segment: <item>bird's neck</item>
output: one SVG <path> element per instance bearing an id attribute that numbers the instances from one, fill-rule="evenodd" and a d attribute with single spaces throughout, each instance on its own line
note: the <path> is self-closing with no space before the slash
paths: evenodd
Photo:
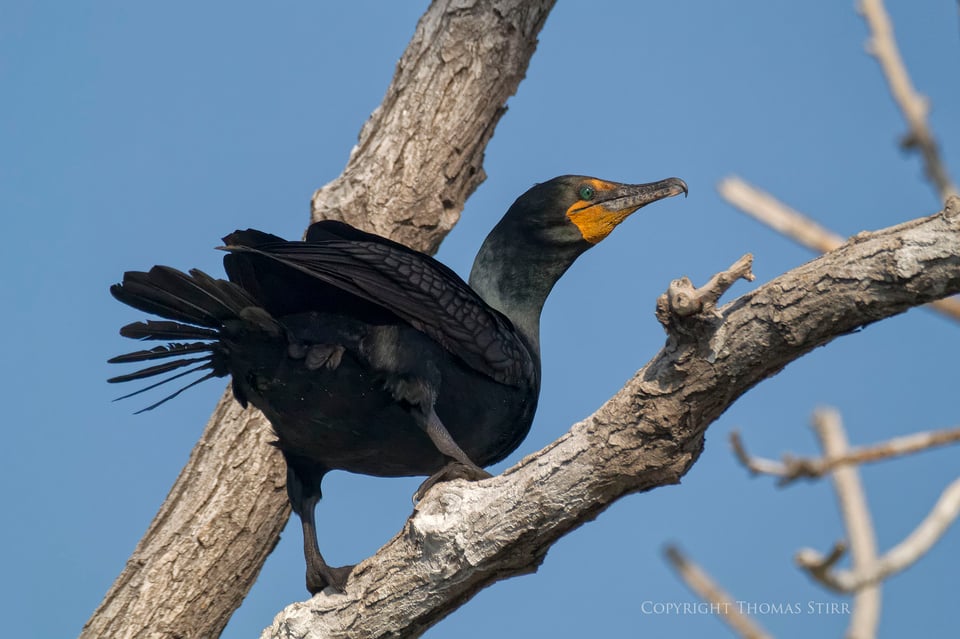
<path id="1" fill-rule="evenodd" d="M 549 230 L 541 230 L 535 237 L 524 233 L 522 226 L 511 222 L 508 216 L 498 224 L 486 239 L 476 257 L 469 279 L 470 286 L 491 306 L 506 315 L 540 356 L 539 334 L 540 316 L 546 299 L 556 282 L 576 259 L 588 246 L 586 242 L 574 244 L 557 244 L 549 241 Z"/>

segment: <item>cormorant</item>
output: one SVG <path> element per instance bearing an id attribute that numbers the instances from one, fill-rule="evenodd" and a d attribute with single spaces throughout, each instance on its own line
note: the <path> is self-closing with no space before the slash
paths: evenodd
<path id="1" fill-rule="evenodd" d="M 517 448 L 528 432 L 537 404 L 540 382 L 539 318 L 548 292 L 578 256 L 605 237 L 632 212 L 650 203 L 688 190 L 678 177 L 635 186 L 568 174 L 537 185 L 518 198 L 482 244 L 467 283 L 434 258 L 336 220 L 312 223 L 303 241 L 289 241 L 255 230 L 236 231 L 224 238 L 226 282 L 194 269 L 188 274 L 160 265 L 147 272 L 129 272 L 110 291 L 120 302 L 164 318 L 124 325 L 120 335 L 137 339 L 169 340 L 173 343 L 116 357 L 109 362 L 122 363 L 178 358 L 108 380 L 121 383 L 191 367 L 125 398 L 196 371 L 207 374 L 144 410 L 149 410 L 205 379 L 230 375 L 236 401 L 258 407 L 271 422 L 287 466 L 288 500 L 303 524 L 307 590 L 315 594 L 329 585 L 341 591 L 352 567 L 328 567 L 317 546 L 314 513 L 324 474 L 337 469 L 377 476 L 430 476 L 417 495 L 437 481 L 458 477 L 477 479 L 491 476 L 481 468 L 500 461 Z"/>

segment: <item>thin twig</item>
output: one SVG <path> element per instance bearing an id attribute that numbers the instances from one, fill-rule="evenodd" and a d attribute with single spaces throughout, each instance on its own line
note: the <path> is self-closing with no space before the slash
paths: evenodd
<path id="1" fill-rule="evenodd" d="M 789 471 L 785 463 L 775 460 L 751 456 L 746 450 L 739 432 L 735 430 L 730 433 L 730 442 L 735 455 L 739 462 L 753 474 L 765 474 L 785 478 L 789 476 Z"/>
<path id="2" fill-rule="evenodd" d="M 801 478 L 818 478 L 838 467 L 845 465 L 869 463 L 920 452 L 928 449 L 953 443 L 960 442 L 960 426 L 948 429 L 914 433 L 867 446 L 851 448 L 841 457 L 801 458 L 784 455 L 781 461 L 754 457 L 748 454 L 738 432 L 731 432 L 730 439 L 737 459 L 754 474 L 765 474 L 780 477 L 779 485 L 785 485 Z"/>
<path id="3" fill-rule="evenodd" d="M 839 235 L 823 227 L 808 217 L 781 202 L 771 195 L 755 187 L 738 177 L 732 176 L 719 181 L 717 192 L 732 205 L 763 223 L 778 231 L 810 249 L 824 253 L 835 249 L 847 241 Z M 947 298 L 930 303 L 930 307 L 960 322 L 960 301 L 955 298 Z"/>
<path id="4" fill-rule="evenodd" d="M 908 537 L 887 552 L 878 564 L 876 575 L 864 575 L 864 581 L 877 581 L 902 570 L 916 561 L 934 545 L 960 514 L 960 478 L 949 484 L 927 516 Z"/>
<path id="5" fill-rule="evenodd" d="M 767 639 L 771 637 L 752 617 L 742 612 L 738 603 L 725 591 L 701 568 L 689 559 L 675 545 L 664 548 L 664 553 L 669 562 L 683 582 L 699 597 L 710 604 L 710 611 L 718 615 L 737 635 L 746 639 Z"/>
<path id="6" fill-rule="evenodd" d="M 903 114 L 908 126 L 908 132 L 901 145 L 907 149 L 918 149 L 923 157 L 925 172 L 937 190 L 941 201 L 959 192 L 951 180 L 938 149 L 935 138 L 927 122 L 929 101 L 915 90 L 896 43 L 890 18 L 881 0 L 860 0 L 857 10 L 864 18 L 870 31 L 870 37 L 866 46 L 867 52 L 877 60 L 888 83 L 892 96 Z"/>

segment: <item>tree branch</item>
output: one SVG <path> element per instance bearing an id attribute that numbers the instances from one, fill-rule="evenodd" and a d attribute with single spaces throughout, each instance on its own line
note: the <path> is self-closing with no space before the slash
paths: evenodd
<path id="1" fill-rule="evenodd" d="M 907 122 L 908 130 L 901 143 L 904 149 L 919 149 L 923 159 L 926 175 L 938 192 L 941 202 L 958 193 L 955 185 L 951 180 L 939 151 L 934 135 L 927 122 L 929 107 L 928 100 L 915 90 L 894 38 L 892 23 L 881 0 L 860 0 L 858 7 L 870 30 L 871 36 L 866 46 L 868 53 L 876 58 L 887 81 L 892 95 Z"/>
<path id="2" fill-rule="evenodd" d="M 344 219 L 420 249 L 433 250 L 458 217 L 466 198 L 483 179 L 482 154 L 510 95 L 514 94 L 535 48 L 539 31 L 555 0 L 436 0 L 422 17 L 395 74 L 382 106 L 370 117 L 343 175 L 315 195 L 313 216 Z M 80 634 L 82 638 L 133 637 L 217 637 L 252 585 L 289 516 L 283 464 L 278 452 L 267 443 L 274 438 L 268 423 L 257 410 L 243 410 L 225 393 L 165 502 L 123 570 Z"/>
<path id="3" fill-rule="evenodd" d="M 755 187 L 738 176 L 728 176 L 717 183 L 717 191 L 727 202 L 764 224 L 804 246 L 820 253 L 828 252 L 842 245 L 846 239 L 822 226 L 814 220 L 783 203 L 772 195 Z"/>
<path id="4" fill-rule="evenodd" d="M 401 532 L 353 571 L 344 595 L 321 595 L 286 608 L 261 637 L 415 637 L 486 586 L 500 579 L 535 571 L 551 544 L 564 534 L 590 520 L 621 496 L 677 482 L 702 453 L 705 431 L 740 395 L 810 350 L 871 323 L 960 290 L 960 198 L 952 198 L 945 212 L 873 233 L 863 233 L 835 251 L 803 265 L 720 308 L 696 315 L 669 317 L 667 345 L 610 400 L 558 440 L 494 478 L 475 483 L 456 481 L 436 486 L 423 498 Z"/>
<path id="5" fill-rule="evenodd" d="M 342 176 L 317 191 L 313 198 L 312 220 L 340 219 L 432 254 L 457 220 L 467 198 L 486 177 L 482 166 L 485 149 L 501 116 L 506 112 L 505 101 L 516 91 L 538 42 L 536 37 L 555 1 L 448 0 L 435 3 L 422 18 L 407 49 L 399 61 L 391 89 L 363 127 Z"/>
<path id="6" fill-rule="evenodd" d="M 784 454 L 781 461 L 759 458 L 748 454 L 738 432 L 731 432 L 730 439 L 736 458 L 749 470 L 755 474 L 765 474 L 779 477 L 778 485 L 783 486 L 801 478 L 811 479 L 821 477 L 840 465 L 854 465 L 875 462 L 923 451 L 928 449 L 953 443 L 960 442 L 960 427 L 936 431 L 920 432 L 898 437 L 873 445 L 850 448 L 840 457 L 805 458 Z"/>
<path id="7" fill-rule="evenodd" d="M 710 604 L 710 610 L 716 614 L 740 637 L 747 639 L 770 639 L 770 635 L 749 615 L 741 611 L 737 602 L 725 591 L 701 568 L 689 559 L 676 546 L 669 546 L 663 551 L 671 565 L 688 587 L 702 599 Z"/>
<path id="8" fill-rule="evenodd" d="M 845 240 L 839 235 L 820 225 L 812 219 L 781 202 L 773 196 L 755 187 L 736 176 L 730 176 L 720 181 L 717 187 L 719 194 L 732 205 L 770 227 L 812 250 L 822 253 L 832 250 L 842 245 Z M 930 307 L 955 320 L 960 320 L 960 300 L 953 298 L 945 298 L 931 303 Z"/>
<path id="9" fill-rule="evenodd" d="M 877 558 L 872 529 L 858 478 L 836 474 L 840 468 L 901 456 L 960 441 L 960 428 L 917 433 L 891 439 L 876 445 L 854 448 L 847 447 L 838 415 L 820 410 L 816 416 L 816 426 L 823 444 L 824 456 L 816 459 L 784 457 L 782 462 L 749 456 L 737 432 L 731 433 L 731 442 L 738 460 L 753 473 L 779 476 L 781 486 L 802 477 L 815 478 L 832 472 L 851 541 L 851 548 L 861 543 L 860 558 L 851 570 L 839 570 L 834 568 L 847 552 L 847 543 L 837 542 L 826 557 L 812 549 L 801 549 L 794 559 L 813 579 L 835 592 L 859 595 L 866 592 L 866 609 L 859 600 L 861 611 L 855 612 L 849 637 L 869 637 L 875 634 L 879 610 L 879 594 L 870 594 L 869 589 L 912 564 L 930 550 L 960 514 L 960 479 L 954 481 L 944 491 L 928 515 L 908 537 Z M 862 547 L 865 541 L 869 552 L 864 553 Z"/>
<path id="10" fill-rule="evenodd" d="M 877 545 L 875 532 L 866 498 L 857 468 L 853 466 L 840 466 L 831 473 L 838 501 L 847 532 L 854 571 L 871 571 L 877 560 Z M 876 636 L 881 606 L 881 591 L 879 582 L 863 585 L 854 592 L 854 603 L 846 639 L 872 639 Z M 819 409 L 814 414 L 814 426 L 826 456 L 831 457 L 843 456 L 848 450 L 848 443 L 839 413 L 832 409 Z"/>
<path id="11" fill-rule="evenodd" d="M 835 592 L 851 593 L 869 584 L 879 582 L 907 568 L 926 554 L 960 515 L 960 479 L 956 479 L 946 487 L 929 513 L 905 539 L 889 550 L 876 561 L 872 569 L 861 571 L 835 571 L 829 570 L 847 549 L 842 545 L 837 546 L 826 560 L 816 550 L 804 549 L 797 553 L 796 562 L 811 573 L 816 579 Z M 833 559 L 837 551 L 840 555 Z"/>

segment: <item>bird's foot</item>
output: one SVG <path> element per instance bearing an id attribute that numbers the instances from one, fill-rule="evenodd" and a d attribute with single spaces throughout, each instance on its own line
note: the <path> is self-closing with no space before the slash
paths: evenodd
<path id="1" fill-rule="evenodd" d="M 458 461 L 451 461 L 439 471 L 435 473 L 422 483 L 413 496 L 413 500 L 415 504 L 420 501 L 435 484 L 456 479 L 465 479 L 469 481 L 478 481 L 484 479 L 491 478 L 492 475 L 478 466 L 472 464 L 468 465 Z"/>
<path id="2" fill-rule="evenodd" d="M 306 574 L 306 587 L 312 596 L 326 589 L 328 586 L 340 593 L 345 592 L 346 582 L 355 565 L 350 565 L 339 567 L 331 567 L 323 563 L 318 563 L 314 562 L 312 565 L 308 563 Z"/>
<path id="3" fill-rule="evenodd" d="M 343 346 L 332 344 L 321 344 L 307 345 L 300 342 L 291 342 L 288 346 L 287 353 L 290 358 L 303 360 L 307 370 L 314 371 L 324 367 L 334 371 L 339 365 L 345 350 Z"/>

